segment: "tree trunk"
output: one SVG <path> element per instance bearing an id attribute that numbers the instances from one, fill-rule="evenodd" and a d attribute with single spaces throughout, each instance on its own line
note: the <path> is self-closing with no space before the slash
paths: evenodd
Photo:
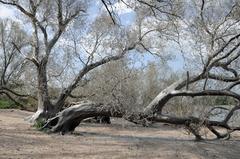
<path id="1" fill-rule="evenodd" d="M 185 126 L 196 138 L 196 140 L 201 140 L 202 138 L 197 129 L 203 126 L 207 128 L 218 138 L 224 138 L 229 137 L 230 133 L 235 131 L 240 130 L 240 127 L 230 127 L 226 120 L 220 121 L 214 121 L 207 119 L 203 120 L 199 118 L 195 117 L 182 117 L 184 118 L 170 116 L 161 114 L 150 115 L 146 115 L 140 112 L 140 113 L 136 112 L 131 114 L 126 114 L 118 110 L 111 106 L 87 101 L 88 102 L 83 102 L 68 108 L 64 110 L 59 113 L 54 117 L 48 120 L 42 129 L 46 129 L 50 132 L 56 133 L 58 132 L 63 135 L 66 133 L 73 132 L 80 122 L 87 118 L 99 116 L 118 117 L 123 118 L 131 122 L 138 124 L 144 124 L 148 121 L 160 122 Z M 220 127 L 229 130 L 226 134 L 221 134 L 213 127 Z M 240 106 L 236 106 L 231 110 L 230 110 L 227 116 L 231 116 L 233 112 L 240 109 Z"/>
<path id="2" fill-rule="evenodd" d="M 123 115 L 124 114 L 119 111 L 115 111 L 113 107 L 109 106 L 105 106 L 99 103 L 96 103 L 88 101 L 83 101 L 83 102 L 76 105 L 70 107 L 64 110 L 59 113 L 54 117 L 50 119 L 49 119 L 45 125 L 42 129 L 47 128 L 51 129 L 51 132 L 59 132 L 62 134 L 68 133 L 69 132 L 73 132 L 75 128 L 79 125 L 81 121 L 87 118 L 101 116 L 109 117 L 111 116 L 118 117 L 122 117 Z"/>
<path id="3" fill-rule="evenodd" d="M 179 95 L 176 95 L 176 91 L 184 88 L 185 86 L 187 90 L 188 89 L 188 85 L 197 81 L 205 78 L 205 76 L 201 74 L 200 75 L 189 77 L 189 74 L 187 78 L 188 79 L 181 79 L 173 83 L 169 86 L 160 92 L 144 110 L 144 114 L 149 115 L 156 113 L 161 114 L 162 112 L 162 110 L 166 103 L 172 98 Z"/>
<path id="4" fill-rule="evenodd" d="M 185 86 L 185 80 L 180 80 L 176 82 L 175 82 L 166 88 L 157 95 L 152 101 L 144 110 L 144 114 L 149 115 L 156 113 L 162 114 L 162 110 L 166 103 L 173 97 L 171 93 L 177 89 L 180 89 Z"/>
<path id="5" fill-rule="evenodd" d="M 46 66 L 47 68 L 46 62 L 42 62 L 40 66 L 39 66 L 37 71 L 38 75 L 38 88 L 37 86 L 38 94 L 38 108 L 35 114 L 28 119 L 31 122 L 35 122 L 35 121 L 40 119 L 47 120 L 47 119 L 56 115 L 57 111 L 55 107 L 51 104 L 49 97 L 48 90 L 47 77 Z"/>

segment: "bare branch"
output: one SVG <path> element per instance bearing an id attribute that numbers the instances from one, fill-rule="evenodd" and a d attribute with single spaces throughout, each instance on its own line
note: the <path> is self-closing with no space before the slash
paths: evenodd
<path id="1" fill-rule="evenodd" d="M 117 24 L 113 14 L 113 12 L 111 12 L 105 0 L 101 0 L 104 6 L 112 20 L 112 21 L 115 26 Z"/>
<path id="2" fill-rule="evenodd" d="M 12 43 L 13 45 L 22 56 L 26 59 L 32 62 L 38 67 L 39 67 L 39 63 L 37 59 L 33 57 L 31 58 L 30 58 L 23 54 L 16 44 L 13 42 Z"/>

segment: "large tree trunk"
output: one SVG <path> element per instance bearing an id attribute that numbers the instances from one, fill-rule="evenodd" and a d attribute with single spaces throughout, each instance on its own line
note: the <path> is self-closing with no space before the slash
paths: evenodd
<path id="1" fill-rule="evenodd" d="M 172 94 L 171 94 L 174 90 L 179 89 L 180 89 L 180 85 L 182 89 L 182 84 L 185 82 L 182 80 L 180 80 L 172 84 L 159 93 L 150 103 L 144 110 L 144 112 L 146 115 L 150 115 L 156 113 L 162 114 L 162 110 L 166 103 L 172 98 Z"/>
<path id="2" fill-rule="evenodd" d="M 160 114 L 150 115 L 146 115 L 140 112 L 140 113 L 136 112 L 131 114 L 126 114 L 120 111 L 115 109 L 114 107 L 97 103 L 89 102 L 83 102 L 68 108 L 64 110 L 59 113 L 54 117 L 48 120 L 42 129 L 46 129 L 50 132 L 56 133 L 58 132 L 62 135 L 66 133 L 73 132 L 80 122 L 87 118 L 92 117 L 101 116 L 118 117 L 123 118 L 131 122 L 138 124 L 144 124 L 148 121 L 160 122 L 185 126 L 191 133 L 195 135 L 197 140 L 203 139 L 199 133 L 196 129 L 196 126 L 201 125 L 199 126 L 204 126 L 210 130 L 218 138 L 224 138 L 229 136 L 233 132 L 240 129 L 240 127 L 231 127 L 228 125 L 228 121 L 231 117 L 234 111 L 239 110 L 240 106 L 236 106 L 231 110 L 229 112 L 226 117 L 223 121 L 214 121 L 207 119 L 203 120 L 199 118 L 195 117 L 183 117 L 185 118 L 176 117 Z M 221 134 L 213 127 L 220 127 L 229 130 L 226 134 Z"/>
<path id="3" fill-rule="evenodd" d="M 123 117 L 123 113 L 119 111 L 114 110 L 114 108 L 110 106 L 104 106 L 103 104 L 91 102 L 89 101 L 83 101 L 83 102 L 68 108 L 64 110 L 59 113 L 54 117 L 48 120 L 44 127 L 42 129 L 47 128 L 51 129 L 51 132 L 59 132 L 62 134 L 68 133 L 69 132 L 73 132 L 75 128 L 79 125 L 81 121 L 87 118 L 101 116 L 106 116 L 111 117 L 109 116 L 119 117 Z"/>
<path id="4" fill-rule="evenodd" d="M 49 118 L 54 116 L 58 112 L 55 107 L 51 104 L 49 97 L 48 90 L 47 77 L 46 66 L 47 68 L 46 61 L 45 63 L 41 63 L 41 65 L 39 66 L 37 71 L 38 75 L 38 89 L 37 87 L 38 95 L 38 107 L 36 113 L 28 119 L 30 122 L 34 122 L 37 120 L 41 119 L 46 120 Z"/>
<path id="5" fill-rule="evenodd" d="M 177 96 L 173 93 L 177 90 L 179 90 L 185 87 L 185 85 L 187 89 L 188 85 L 194 82 L 203 78 L 205 77 L 201 75 L 197 75 L 199 76 L 192 76 L 191 78 L 189 77 L 186 79 L 181 79 L 173 83 L 169 86 L 160 92 L 150 103 L 144 110 L 144 113 L 149 115 L 152 114 L 156 113 L 161 114 L 162 112 L 162 110 L 165 105 L 172 97 Z"/>

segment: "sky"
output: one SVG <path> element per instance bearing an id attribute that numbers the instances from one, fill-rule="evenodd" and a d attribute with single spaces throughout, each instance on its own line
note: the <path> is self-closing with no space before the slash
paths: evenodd
<path id="1" fill-rule="evenodd" d="M 118 17 L 121 23 L 124 27 L 126 27 L 130 26 L 135 19 L 135 14 L 130 8 L 126 8 L 123 3 L 115 3 L 117 4 L 113 6 L 114 12 L 115 10 L 118 14 Z M 182 71 L 184 68 L 184 59 L 179 50 L 176 48 L 168 47 L 170 48 L 166 48 L 169 54 L 172 54 L 174 58 L 173 59 L 168 61 L 168 65 L 176 72 L 177 71 Z M 10 19 L 17 21 L 18 19 L 16 16 L 15 10 L 11 7 L 7 7 L 1 4 L 0 7 L 0 18 L 3 19 L 9 18 Z M 90 20 L 96 18 L 99 14 L 104 8 L 98 3 L 96 3 L 89 8 L 88 12 L 92 14 L 90 14 Z M 139 56 L 139 59 L 144 63 L 146 64 L 153 61 L 158 62 L 159 59 L 149 54 L 147 54 L 143 56 Z"/>
<path id="2" fill-rule="evenodd" d="M 1 4 L 0 7 L 0 16 L 2 19 L 5 18 L 10 18 L 14 17 L 14 13 L 13 9 L 5 7 L 5 6 Z"/>

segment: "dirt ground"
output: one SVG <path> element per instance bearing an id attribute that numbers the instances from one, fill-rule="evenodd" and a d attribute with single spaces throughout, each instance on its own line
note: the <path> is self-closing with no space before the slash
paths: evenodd
<path id="1" fill-rule="evenodd" d="M 37 131 L 26 122 L 24 118 L 32 114 L 29 112 L 17 110 L 0 110 L 0 159 L 15 158 L 34 158 L 32 159 L 54 158 L 58 159 L 63 158 L 106 159 L 124 159 L 128 158 L 145 159 L 155 159 L 159 158 L 168 159 L 203 159 L 207 158 L 212 159 L 240 159 L 240 133 L 235 133 L 232 139 L 228 141 L 221 140 L 198 142 L 193 141 L 193 137 L 186 134 L 184 130 L 180 128 L 175 128 L 164 125 L 157 126 L 153 128 L 148 128 L 140 127 L 119 119 L 114 119 L 113 124 L 109 125 L 104 125 L 85 123 L 81 124 L 76 130 L 74 134 L 62 136 L 55 134 L 47 134 Z"/>

